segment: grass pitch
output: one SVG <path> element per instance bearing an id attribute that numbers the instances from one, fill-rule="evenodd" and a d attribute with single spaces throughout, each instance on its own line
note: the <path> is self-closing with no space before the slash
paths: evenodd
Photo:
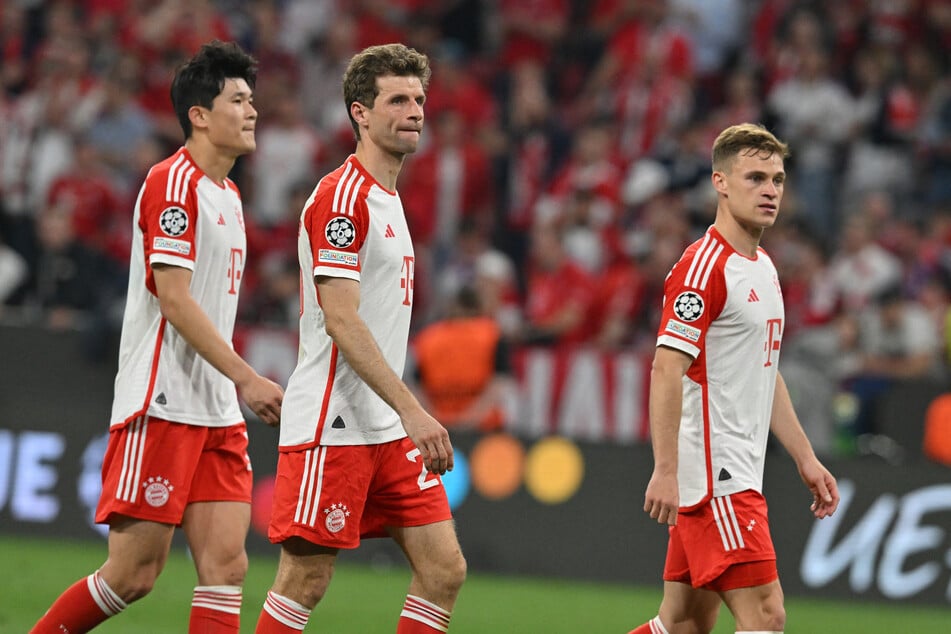
<path id="1" fill-rule="evenodd" d="M 531 578 L 504 577 L 471 572 L 453 614 L 451 634 L 622 634 L 655 615 L 661 596 L 660 581 L 655 588 Z M 60 541 L 4 536 L 0 540 L 0 633 L 24 634 L 63 589 L 101 564 L 106 555 L 105 543 Z M 402 567 L 379 569 L 344 561 L 339 565 L 328 594 L 316 610 L 306 631 L 323 634 L 388 634 L 394 632 L 410 573 Z M 787 634 L 860 634 L 896 632 L 951 632 L 951 613 L 949 609 L 787 598 Z M 174 550 L 152 593 L 94 631 L 105 634 L 182 634 L 187 631 L 188 610 L 195 579 L 191 562 L 181 548 Z M 244 589 L 241 632 L 251 634 L 276 568 L 276 557 L 253 556 Z M 734 622 L 724 607 L 714 634 L 734 633 Z"/>

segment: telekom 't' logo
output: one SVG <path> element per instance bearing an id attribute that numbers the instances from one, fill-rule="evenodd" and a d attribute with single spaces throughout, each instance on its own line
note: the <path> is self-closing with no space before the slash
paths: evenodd
<path id="1" fill-rule="evenodd" d="M 770 367 L 773 363 L 772 354 L 774 351 L 778 353 L 780 348 L 782 329 L 782 319 L 767 319 L 767 340 L 765 344 L 766 360 L 764 367 Z"/>
<path id="2" fill-rule="evenodd" d="M 227 272 L 230 282 L 229 294 L 235 295 L 242 275 L 243 263 L 243 249 L 232 248 L 230 254 L 230 266 Z"/>
<path id="3" fill-rule="evenodd" d="M 401 272 L 400 288 L 404 290 L 404 298 L 403 305 L 410 306 L 412 302 L 412 294 L 414 282 L 414 256 L 404 256 L 403 261 L 403 266 Z"/>

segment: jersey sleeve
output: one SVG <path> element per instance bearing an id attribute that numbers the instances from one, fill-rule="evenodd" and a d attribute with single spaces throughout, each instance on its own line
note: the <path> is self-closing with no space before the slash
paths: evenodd
<path id="1" fill-rule="evenodd" d="M 359 254 L 366 239 L 370 224 L 368 210 L 365 199 L 358 199 L 353 206 L 341 212 L 333 209 L 333 188 L 318 194 L 303 214 L 302 222 L 308 236 L 314 264 L 313 276 L 341 277 L 360 281 L 361 264 Z"/>
<path id="2" fill-rule="evenodd" d="M 149 271 L 154 264 L 166 264 L 194 270 L 196 228 L 198 220 L 197 199 L 192 182 L 193 166 L 190 171 L 163 170 L 149 175 L 141 192 L 139 222 L 143 235 L 145 257 Z"/>
<path id="3" fill-rule="evenodd" d="M 672 269 L 665 282 L 662 314 L 658 333 L 657 344 L 677 349 L 695 358 L 701 354 L 709 327 L 722 310 L 726 299 L 726 288 L 722 265 L 719 261 L 719 254 L 708 254 L 706 258 L 702 255 L 703 249 L 689 250 Z"/>

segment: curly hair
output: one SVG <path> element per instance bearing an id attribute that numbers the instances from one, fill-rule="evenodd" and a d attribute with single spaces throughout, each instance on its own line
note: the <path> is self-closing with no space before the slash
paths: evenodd
<path id="1" fill-rule="evenodd" d="M 353 56 L 343 76 L 343 91 L 345 104 L 356 138 L 360 139 L 359 127 L 350 113 L 351 105 L 356 102 L 372 108 L 379 91 L 376 78 L 390 75 L 398 77 L 414 76 L 420 79 L 423 89 L 427 88 L 431 74 L 428 56 L 399 43 L 392 43 L 381 45 L 371 46 Z"/>

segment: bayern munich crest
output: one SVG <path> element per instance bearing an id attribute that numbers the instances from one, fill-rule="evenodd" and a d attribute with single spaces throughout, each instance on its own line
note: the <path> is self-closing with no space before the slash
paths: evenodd
<path id="1" fill-rule="evenodd" d="M 350 514 L 348 507 L 342 503 L 336 503 L 327 508 L 323 509 L 326 516 L 325 521 L 325 525 L 328 531 L 332 533 L 337 533 L 344 529 L 347 518 Z"/>
<path id="2" fill-rule="evenodd" d="M 184 234 L 188 227 L 188 217 L 184 209 L 177 207 L 169 207 L 162 211 L 159 218 L 159 224 L 162 231 L 167 235 L 171 237 L 178 237 Z"/>
<path id="3" fill-rule="evenodd" d="M 350 219 L 343 217 L 338 217 L 331 220 L 327 225 L 325 231 L 326 238 L 330 244 L 338 248 L 344 248 L 350 246 L 354 241 L 356 237 L 356 232 L 354 224 Z"/>
<path id="4" fill-rule="evenodd" d="M 704 308 L 703 300 L 699 294 L 691 291 L 684 291 L 674 300 L 673 309 L 674 313 L 678 319 L 687 322 L 691 322 L 697 319 L 703 314 Z"/>
<path id="5" fill-rule="evenodd" d="M 165 505 L 169 500 L 171 492 L 174 490 L 174 486 L 170 484 L 168 479 L 165 479 L 161 476 L 154 476 L 147 479 L 142 485 L 144 489 L 144 499 L 151 507 L 160 507 Z"/>

